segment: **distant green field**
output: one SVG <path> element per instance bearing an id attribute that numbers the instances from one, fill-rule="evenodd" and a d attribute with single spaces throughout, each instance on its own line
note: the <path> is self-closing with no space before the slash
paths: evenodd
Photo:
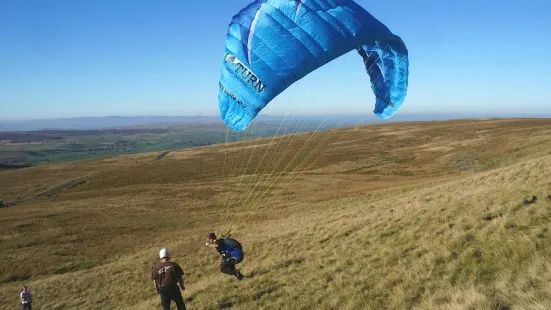
<path id="1" fill-rule="evenodd" d="M 261 123 L 253 126 L 242 132 L 233 132 L 221 124 L 178 125 L 151 127 L 137 127 L 118 129 L 96 130 L 50 130 L 26 132 L 0 132 L 0 169 L 14 169 L 36 164 L 48 162 L 58 162 L 105 157 L 124 154 L 131 154 L 188 148 L 239 140 L 314 130 L 319 126 L 319 122 L 305 123 L 277 123 Z"/>

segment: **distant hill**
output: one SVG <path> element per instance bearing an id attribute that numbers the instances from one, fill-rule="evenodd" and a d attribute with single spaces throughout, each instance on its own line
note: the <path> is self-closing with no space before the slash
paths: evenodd
<path id="1" fill-rule="evenodd" d="M 22 120 L 16 121 L 0 121 L 0 132 L 13 131 L 60 130 L 87 130 L 130 127 L 135 126 L 155 126 L 173 124 L 191 124 L 195 123 L 210 124 L 224 124 L 219 116 L 133 116 L 129 117 L 123 116 L 107 116 L 103 117 L 88 117 L 45 119 Z M 337 124 L 344 127 L 352 125 L 382 122 L 411 121 L 426 121 L 445 120 L 465 118 L 506 117 L 551 117 L 551 115 L 538 115 L 534 116 L 526 115 L 502 115 L 498 114 L 486 115 L 462 114 L 456 114 L 399 113 L 390 119 L 382 121 L 378 119 L 371 113 L 367 113 L 362 115 L 358 114 L 354 115 L 333 115 L 305 116 L 294 114 L 289 115 L 286 119 L 293 119 L 298 121 L 306 118 L 311 121 L 316 121 L 320 123 L 324 121 L 326 125 Z M 282 116 L 264 115 L 259 115 L 253 122 L 253 124 L 259 122 L 276 122 L 280 123 L 286 117 Z"/>
<path id="2" fill-rule="evenodd" d="M 0 131 L 23 131 L 46 130 L 90 130 L 97 129 L 118 128 L 134 126 L 142 126 L 147 125 L 152 126 L 156 125 L 177 124 L 186 124 L 199 122 L 202 123 L 221 123 L 220 117 L 208 116 L 136 116 L 132 117 L 110 116 L 105 117 L 88 117 L 70 118 L 48 119 L 25 120 L 19 121 L 0 121 Z"/>

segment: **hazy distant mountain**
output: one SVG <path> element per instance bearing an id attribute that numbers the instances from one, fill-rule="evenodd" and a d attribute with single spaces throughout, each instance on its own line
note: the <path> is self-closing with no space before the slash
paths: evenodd
<path id="1" fill-rule="evenodd" d="M 0 131 L 23 131 L 46 130 L 86 130 L 97 129 L 120 128 L 134 126 L 154 126 L 174 124 L 189 124 L 196 123 L 221 125 L 223 123 L 219 116 L 136 116 L 132 117 L 110 116 L 104 117 L 86 117 L 51 119 L 43 119 L 16 121 L 0 121 Z M 354 115 L 350 116 L 338 115 L 307 116 L 295 115 L 291 115 L 286 118 L 283 116 L 259 115 L 252 123 L 265 122 L 280 122 L 285 118 L 287 122 L 292 121 L 304 121 L 317 122 L 325 127 L 330 127 L 335 125 L 342 126 L 350 126 L 360 124 L 384 122 L 415 121 L 447 120 L 461 118 L 511 117 L 511 116 L 495 114 L 491 115 L 435 114 L 412 114 L 400 113 L 388 120 L 380 120 L 370 113 L 365 115 Z M 522 115 L 517 115 L 513 117 L 551 117 L 551 115 L 542 115 L 536 116 Z"/>
<path id="2" fill-rule="evenodd" d="M 96 129 L 119 128 L 133 126 L 178 124 L 201 123 L 221 123 L 220 117 L 210 116 L 139 116 L 131 117 L 108 116 L 104 117 L 84 117 L 72 118 L 50 119 L 43 119 L 16 121 L 0 121 L 0 131 L 26 131 L 54 129 L 61 130 L 87 130 Z"/>

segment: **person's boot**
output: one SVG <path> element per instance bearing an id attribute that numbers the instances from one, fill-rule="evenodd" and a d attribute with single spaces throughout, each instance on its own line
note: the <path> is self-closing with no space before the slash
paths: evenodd
<path id="1" fill-rule="evenodd" d="M 237 274 L 236 277 L 238 280 L 242 280 L 244 278 L 243 274 L 241 274 L 240 270 L 236 270 Z"/>

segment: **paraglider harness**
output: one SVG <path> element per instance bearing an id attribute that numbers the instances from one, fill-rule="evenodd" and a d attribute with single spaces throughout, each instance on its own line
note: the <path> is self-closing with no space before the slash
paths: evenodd
<path id="1" fill-rule="evenodd" d="M 232 265 L 238 264 L 242 261 L 244 257 L 244 253 L 241 244 L 236 240 L 232 238 L 228 237 L 221 236 L 219 240 L 219 247 L 217 247 L 218 252 L 221 254 L 223 263 L 228 263 Z"/>

